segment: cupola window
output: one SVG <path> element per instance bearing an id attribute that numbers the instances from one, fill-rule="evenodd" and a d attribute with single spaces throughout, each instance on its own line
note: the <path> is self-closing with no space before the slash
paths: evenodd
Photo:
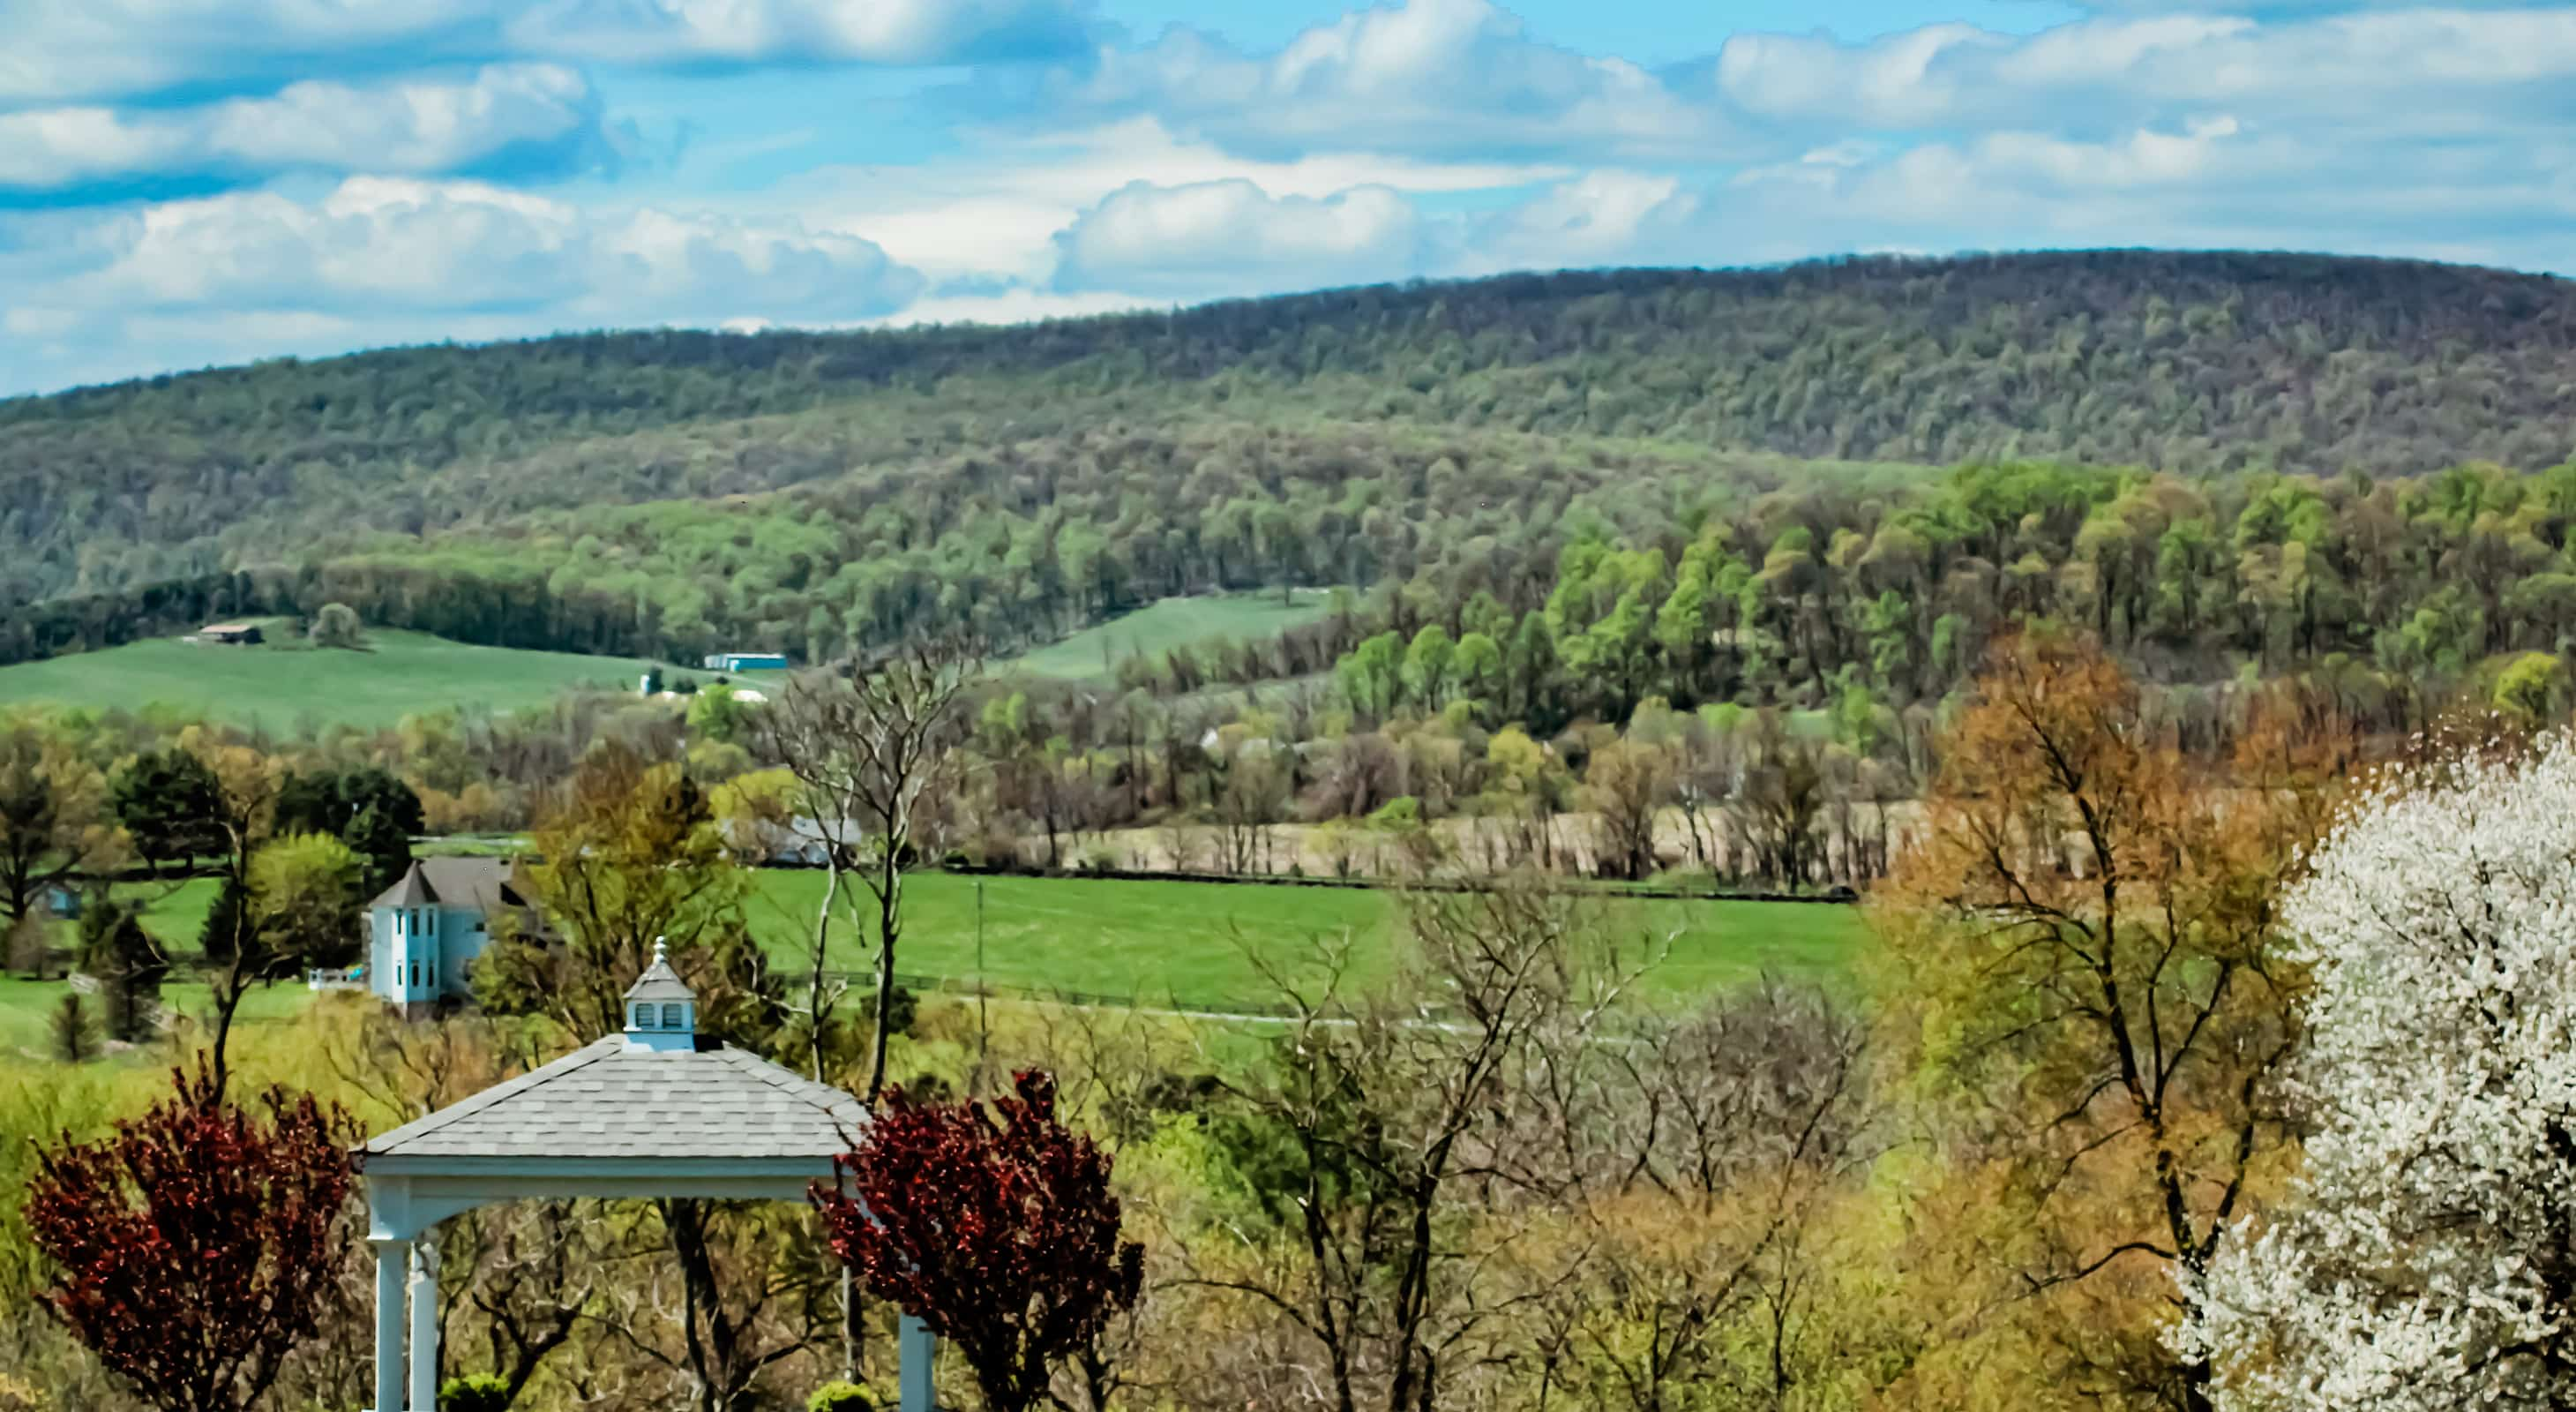
<path id="1" fill-rule="evenodd" d="M 628 1009 L 625 1045 L 630 1049 L 690 1053 L 698 1046 L 694 1030 L 694 995 L 669 964 L 665 941 L 656 938 L 652 960 L 623 997 Z"/>

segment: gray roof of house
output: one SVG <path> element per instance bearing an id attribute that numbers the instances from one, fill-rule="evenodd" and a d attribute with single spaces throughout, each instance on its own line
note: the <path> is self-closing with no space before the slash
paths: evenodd
<path id="1" fill-rule="evenodd" d="M 414 908 L 435 904 L 438 895 L 426 883 L 419 861 L 415 860 L 398 881 L 380 894 L 369 904 L 371 908 Z"/>
<path id="2" fill-rule="evenodd" d="M 851 1150 L 869 1120 L 857 1098 L 731 1047 L 671 1052 L 633 1049 L 613 1034 L 543 1067 L 370 1140 L 359 1151 L 365 1157 L 745 1159 L 828 1158 Z"/>
<path id="3" fill-rule="evenodd" d="M 483 857 L 434 857 L 415 859 L 405 876 L 369 903 L 369 907 L 412 907 L 433 904 L 491 914 L 508 908 L 528 905 L 518 886 L 518 865 L 515 859 Z"/>

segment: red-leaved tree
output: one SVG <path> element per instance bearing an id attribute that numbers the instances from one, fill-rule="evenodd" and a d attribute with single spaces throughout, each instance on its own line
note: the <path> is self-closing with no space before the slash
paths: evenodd
<path id="1" fill-rule="evenodd" d="M 174 1069 L 175 1094 L 95 1143 L 68 1141 L 42 1156 L 24 1208 L 34 1240 L 55 1265 L 46 1304 L 107 1367 L 164 1412 L 242 1412 L 266 1392 L 293 1346 L 316 1328 L 351 1238 L 347 1199 L 353 1174 L 346 1147 L 356 1130 L 343 1110 L 273 1088 L 263 1096 L 264 1118 L 224 1102 L 202 1054 L 194 1079 Z"/>
<path id="2" fill-rule="evenodd" d="M 1113 1317 L 1135 1306 L 1142 1283 L 1142 1247 L 1119 1239 L 1121 1207 L 1109 1188 L 1111 1160 L 1087 1138 L 1069 1131 L 1056 1119 L 1054 1079 L 1041 1071 L 1015 1074 L 1014 1095 L 987 1103 L 923 1104 L 889 1091 L 860 1149 L 835 1161 L 842 1189 L 813 1188 L 833 1250 L 861 1276 L 871 1293 L 896 1304 L 960 1350 L 992 1412 L 1022 1412 L 1046 1399 L 1054 1370 L 1063 1360 L 1089 1349 Z"/>

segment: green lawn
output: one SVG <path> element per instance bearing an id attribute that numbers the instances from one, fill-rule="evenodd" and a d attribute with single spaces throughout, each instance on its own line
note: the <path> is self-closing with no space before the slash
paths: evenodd
<path id="1" fill-rule="evenodd" d="M 186 715 L 283 730 L 330 724 L 388 726 L 406 714 L 439 707 L 479 705 L 501 710 L 540 705 L 576 684 L 632 687 L 644 668 L 627 659 L 475 646 L 412 632 L 374 630 L 361 650 L 316 649 L 291 640 L 248 647 L 195 645 L 170 636 L 104 650 L 0 667 L 0 705 L 45 702 L 88 708 L 165 706 Z"/>
<path id="2" fill-rule="evenodd" d="M 36 982 L 0 975 L 0 1056 L 29 1052 L 49 1054 L 52 1017 L 71 987 L 64 981 Z M 244 1000 L 236 1016 L 236 1024 L 264 1024 L 291 1018 L 309 1003 L 313 994 L 300 979 L 254 989 Z M 173 982 L 162 987 L 161 1004 L 201 1019 L 211 1014 L 211 995 L 206 984 Z M 85 1001 L 94 1022 L 103 1015 L 98 999 L 94 995 Z"/>
<path id="3" fill-rule="evenodd" d="M 1387 894 L 1365 890 L 1147 881 L 995 877 L 983 879 L 985 973 L 996 983 L 1078 991 L 1203 1009 L 1260 1001 L 1273 993 L 1248 952 L 1295 959 L 1316 936 L 1349 933 L 1358 943 L 1358 982 L 1382 978 L 1393 964 L 1397 902 Z M 1615 917 L 1642 944 L 1671 938 L 1669 954 L 1645 984 L 1663 995 L 1699 995 L 1769 975 L 1837 983 L 1845 979 L 1866 934 L 1857 908 L 1820 904 L 1657 900 L 1613 904 Z M 975 974 L 976 878 L 928 872 L 908 879 L 906 931 L 898 970 L 965 979 Z M 801 951 L 825 882 L 819 872 L 766 872 L 752 910 L 753 926 L 775 951 Z M 871 939 L 838 931 L 834 962 L 855 969 L 867 964 Z"/>
<path id="4" fill-rule="evenodd" d="M 1348 932 L 1358 944 L 1353 981 L 1363 986 L 1385 977 L 1393 966 L 1396 901 L 1386 893 L 1352 889 L 1005 876 L 984 878 L 984 973 L 997 985 L 1083 992 L 1146 1004 L 1215 1009 L 1259 1005 L 1274 994 L 1252 958 L 1257 953 L 1293 962 L 1309 955 L 1312 938 Z M 1666 998 L 1707 994 L 1767 975 L 1841 985 L 1866 938 L 1858 908 L 1822 904 L 1653 900 L 1616 903 L 1614 914 L 1640 943 L 1671 936 L 1669 957 L 1643 983 L 1647 991 Z M 927 871 L 907 878 L 907 923 L 898 970 L 966 982 L 976 974 L 976 878 Z M 756 933 L 780 955 L 801 955 L 826 880 L 819 871 L 775 870 L 762 873 L 748 912 Z M 215 891 L 212 881 L 196 879 L 177 890 L 133 888 L 155 899 L 145 924 L 173 950 L 189 952 Z M 0 994 L 0 1048 L 38 1044 L 63 987 L 12 982 Z M 838 926 L 832 960 L 836 969 L 861 970 L 869 964 L 873 938 Z M 278 1014 L 300 1006 L 307 994 L 298 983 L 255 995 L 249 1014 Z M 203 987 L 172 987 L 171 998 L 202 1009 Z"/>
<path id="5" fill-rule="evenodd" d="M 1284 606 L 1278 592 L 1165 599 L 1007 662 L 1004 666 L 1046 677 L 1079 679 L 1109 676 L 1116 660 L 1141 653 L 1158 654 L 1178 646 L 1220 638 L 1251 640 L 1268 638 L 1329 614 L 1328 593 L 1300 588 Z"/>

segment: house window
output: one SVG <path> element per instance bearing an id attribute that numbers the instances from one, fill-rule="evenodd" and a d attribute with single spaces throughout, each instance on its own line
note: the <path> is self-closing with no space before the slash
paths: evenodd
<path id="1" fill-rule="evenodd" d="M 416 988 L 421 982 L 421 969 L 419 961 L 415 959 L 409 962 L 409 983 Z"/>
<path id="2" fill-rule="evenodd" d="M 678 1029 L 683 1027 L 682 1006 L 678 1003 L 666 1003 L 661 1008 L 663 1028 Z"/>
<path id="3" fill-rule="evenodd" d="M 429 961 L 427 973 L 429 986 L 433 988 L 437 987 L 437 977 L 435 959 Z"/>

